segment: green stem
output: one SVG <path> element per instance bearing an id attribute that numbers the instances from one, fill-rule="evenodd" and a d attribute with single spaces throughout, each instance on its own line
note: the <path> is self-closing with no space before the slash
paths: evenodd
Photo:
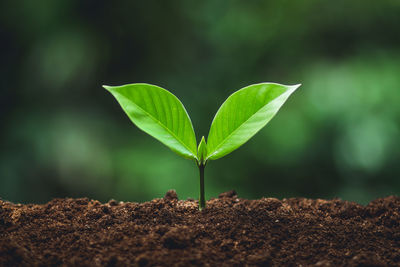
<path id="1" fill-rule="evenodd" d="M 205 164 L 201 163 L 197 166 L 199 167 L 200 177 L 200 188 L 199 205 L 199 210 L 201 210 L 205 208 L 206 206 L 205 198 L 204 181 L 204 174 Z"/>

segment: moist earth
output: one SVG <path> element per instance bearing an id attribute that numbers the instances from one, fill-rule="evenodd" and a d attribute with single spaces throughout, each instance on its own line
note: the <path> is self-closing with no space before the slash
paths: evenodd
<path id="1" fill-rule="evenodd" d="M 252 200 L 238 198 L 234 191 L 223 193 L 217 198 L 208 201 L 206 209 L 199 211 L 195 199 L 178 200 L 175 191 L 168 191 L 164 198 L 142 203 L 119 202 L 112 200 L 105 204 L 85 198 L 77 199 L 55 199 L 43 205 L 25 204 L 15 204 L 0 200 L 0 266 L 400 266 L 400 197 L 392 196 L 374 200 L 365 206 L 337 199 L 330 200 L 298 198 L 283 199 L 267 198 Z"/>

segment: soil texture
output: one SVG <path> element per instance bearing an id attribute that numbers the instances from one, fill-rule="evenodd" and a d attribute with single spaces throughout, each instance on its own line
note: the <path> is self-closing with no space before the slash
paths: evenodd
<path id="1" fill-rule="evenodd" d="M 365 206 L 337 199 L 331 200 L 296 198 L 279 200 L 274 198 L 264 198 L 257 200 L 239 199 L 234 191 L 223 193 L 218 198 L 208 201 L 206 209 L 200 212 L 197 208 L 197 200 L 178 200 L 175 191 L 169 191 L 164 198 L 142 203 L 126 203 L 113 200 L 103 204 L 96 200 L 82 199 L 55 199 L 44 205 L 16 204 L 0 200 L 0 266 L 400 266 L 400 198 L 393 196 L 375 200 Z"/>

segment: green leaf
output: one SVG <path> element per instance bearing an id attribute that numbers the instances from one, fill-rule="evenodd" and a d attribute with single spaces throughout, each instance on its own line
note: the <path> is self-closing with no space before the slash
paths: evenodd
<path id="1" fill-rule="evenodd" d="M 176 153 L 186 158 L 193 159 L 197 159 L 197 150 L 195 133 L 190 119 L 183 105 L 176 96 L 164 89 L 157 86 L 143 83 L 138 83 L 119 86 L 102 86 L 106 89 L 114 96 L 133 123 L 142 130 L 155 138 L 167 146 Z"/>
<path id="2" fill-rule="evenodd" d="M 287 99 L 300 85 L 288 86 L 272 83 L 261 83 L 248 86 L 232 94 L 222 105 L 215 116 L 211 126 L 207 141 L 207 151 L 208 149 L 207 159 L 214 160 L 223 157 L 236 149 L 242 145 L 252 137 L 270 121 Z"/>
<path id="3" fill-rule="evenodd" d="M 198 149 L 198 159 L 200 163 L 204 165 L 206 161 L 207 151 L 207 147 L 206 142 L 204 136 L 203 136 L 199 144 Z"/>

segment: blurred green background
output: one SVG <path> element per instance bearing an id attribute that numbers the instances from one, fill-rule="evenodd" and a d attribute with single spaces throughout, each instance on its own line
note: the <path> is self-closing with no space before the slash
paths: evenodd
<path id="1" fill-rule="evenodd" d="M 180 198 L 198 197 L 198 172 L 193 162 L 180 158 L 160 143 L 134 127 L 112 96 L 102 88 L 101 84 L 118 85 L 135 82 L 146 82 L 164 87 L 181 99 L 192 119 L 198 139 L 207 133 L 214 114 L 225 99 L 234 91 L 250 84 L 269 81 L 287 84 L 303 84 L 268 125 L 245 145 L 227 157 L 210 163 L 206 170 L 206 198 L 215 197 L 221 192 L 233 189 L 243 198 L 278 197 L 340 198 L 365 203 L 375 198 L 400 193 L 400 2 L 396 0 L 324 1 L 317 0 L 303 1 L 132 1 L 26 0 L 22 1 L 1 1 L 0 6 L 0 136 L 0 197 L 11 201 L 43 203 L 55 197 L 87 197 L 105 201 L 111 198 L 126 201 L 143 201 L 163 196 L 168 189 L 175 188 Z"/>

